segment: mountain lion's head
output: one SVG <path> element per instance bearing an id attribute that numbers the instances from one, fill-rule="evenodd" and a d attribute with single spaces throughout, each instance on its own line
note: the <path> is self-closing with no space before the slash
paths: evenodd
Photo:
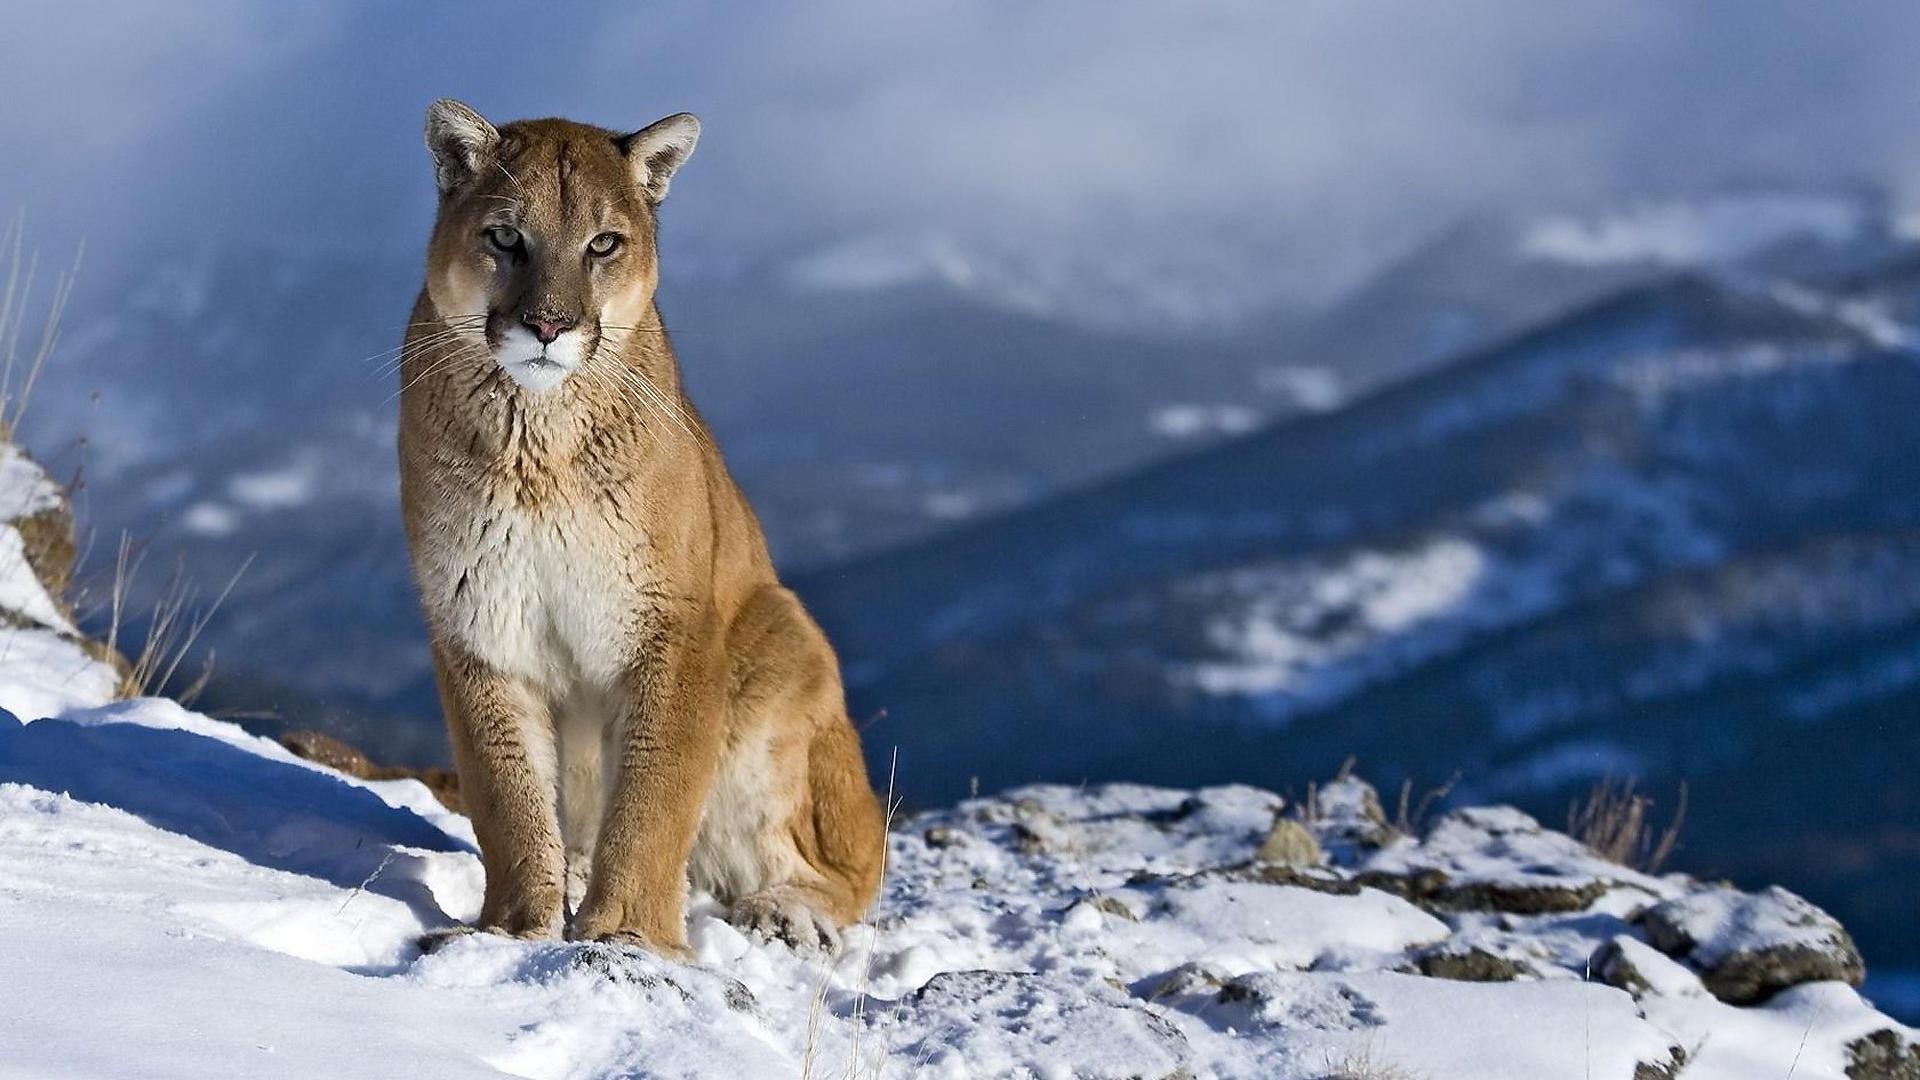
<path id="1" fill-rule="evenodd" d="M 629 135 L 559 119 L 520 121 L 497 128 L 460 101 L 440 100 L 427 113 L 426 140 L 436 166 L 440 208 L 429 251 L 427 293 L 453 336 L 484 339 L 492 357 L 519 386 L 538 392 L 558 385 L 590 358 L 605 339 L 658 330 L 646 324 L 658 278 L 655 213 L 674 173 L 694 150 L 701 126 L 692 114 L 675 114 Z"/>

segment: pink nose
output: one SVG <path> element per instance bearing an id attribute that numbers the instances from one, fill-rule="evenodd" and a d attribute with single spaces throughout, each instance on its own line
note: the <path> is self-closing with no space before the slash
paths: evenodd
<path id="1" fill-rule="evenodd" d="M 531 329 L 543 344 L 550 344 L 562 333 L 573 328 L 575 320 L 568 318 L 554 319 L 522 316 L 523 323 Z"/>

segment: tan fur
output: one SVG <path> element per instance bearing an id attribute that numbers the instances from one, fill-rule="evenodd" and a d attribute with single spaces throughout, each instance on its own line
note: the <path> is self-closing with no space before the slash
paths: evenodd
<path id="1" fill-rule="evenodd" d="M 464 797 L 487 871 L 481 928 L 517 936 L 622 940 L 683 954 L 688 880 L 730 904 L 736 922 L 804 944 L 831 942 L 835 928 L 860 918 L 880 885 L 884 826 L 846 710 L 837 658 L 821 631 L 776 576 L 758 523 L 690 401 L 653 300 L 658 275 L 655 208 L 699 130 L 691 117 L 673 117 L 631 136 L 556 119 L 493 126 L 458 103 L 437 103 L 427 131 L 442 195 L 426 273 L 403 354 L 400 453 L 404 510 Z M 538 346 L 541 322 L 575 322 L 541 353 L 574 363 L 563 379 L 543 360 L 512 367 Z M 611 258 L 587 246 L 605 232 L 624 238 Z M 514 251 L 495 246 L 502 235 L 522 242 Z"/>

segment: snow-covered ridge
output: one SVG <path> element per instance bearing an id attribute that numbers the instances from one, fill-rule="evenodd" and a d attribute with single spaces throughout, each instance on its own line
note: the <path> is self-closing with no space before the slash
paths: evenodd
<path id="1" fill-rule="evenodd" d="M 482 879 L 469 828 L 415 781 L 357 782 L 169 702 L 143 699 L 0 728 L 0 909 L 11 934 L 0 1059 L 27 1076 L 385 1075 L 399 1059 L 417 1076 L 1119 1076 L 1537 1078 L 1897 1077 L 1916 1062 L 1915 1033 L 1879 1013 L 1855 992 L 1862 966 L 1842 928 L 1784 890 L 1749 893 L 1621 868 L 1509 808 L 1457 810 L 1414 837 L 1389 827 L 1370 788 L 1350 777 L 1323 786 L 1306 807 L 1254 788 L 1032 787 L 895 822 L 886 893 L 837 958 L 807 956 L 743 936 L 697 896 L 689 932 L 699 960 L 683 966 L 615 947 L 468 937 L 423 957 L 416 936 L 477 912 Z"/>
<path id="2" fill-rule="evenodd" d="M 1732 263 L 1790 239 L 1809 238 L 1836 245 L 1850 241 L 1869 226 L 1869 207 L 1858 199 L 1822 192 L 1760 192 L 1723 194 L 1715 197 L 1642 202 L 1607 214 L 1585 215 L 1569 214 L 1541 215 L 1523 232 L 1521 252 L 1537 258 L 1589 266 L 1636 262 L 1695 267 Z"/>

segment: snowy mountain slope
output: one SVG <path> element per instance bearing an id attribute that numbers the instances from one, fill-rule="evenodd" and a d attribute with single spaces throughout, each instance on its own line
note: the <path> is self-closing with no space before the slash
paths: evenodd
<path id="1" fill-rule="evenodd" d="M 1875 954 L 1920 961 L 1906 926 L 1918 864 L 1909 853 L 1914 789 L 1893 761 L 1914 749 L 1901 716 L 1915 684 L 1916 513 L 1910 500 L 1920 380 L 1900 327 L 1909 273 L 1897 264 L 1835 291 L 1733 286 L 1690 275 L 1631 291 L 1469 359 L 1355 402 L 932 543 L 803 580 L 801 588 L 847 657 L 858 715 L 886 714 L 867 739 L 901 749 L 903 791 L 930 802 L 1019 779 L 1285 783 L 1302 768 L 1327 770 L 1351 753 L 1384 778 L 1435 784 L 1460 771 L 1466 796 L 1513 798 L 1547 815 L 1603 774 L 1637 775 L 1663 796 L 1689 780 L 1696 813 L 1684 858 L 1702 869 L 1784 880 L 1840 910 Z M 1754 809 L 1756 788 L 1780 793 Z"/>
<path id="2" fill-rule="evenodd" d="M 1319 364 L 1339 373 L 1343 394 L 1349 397 L 1466 355 L 1619 293 L 1684 271 L 1731 282 L 1781 280 L 1820 283 L 1880 263 L 1909 243 L 1884 198 L 1876 192 L 1757 187 L 1729 189 L 1686 197 L 1649 197 L 1583 206 L 1481 213 L 1450 226 L 1387 266 L 1290 336 L 1283 352 L 1300 364 Z"/>

